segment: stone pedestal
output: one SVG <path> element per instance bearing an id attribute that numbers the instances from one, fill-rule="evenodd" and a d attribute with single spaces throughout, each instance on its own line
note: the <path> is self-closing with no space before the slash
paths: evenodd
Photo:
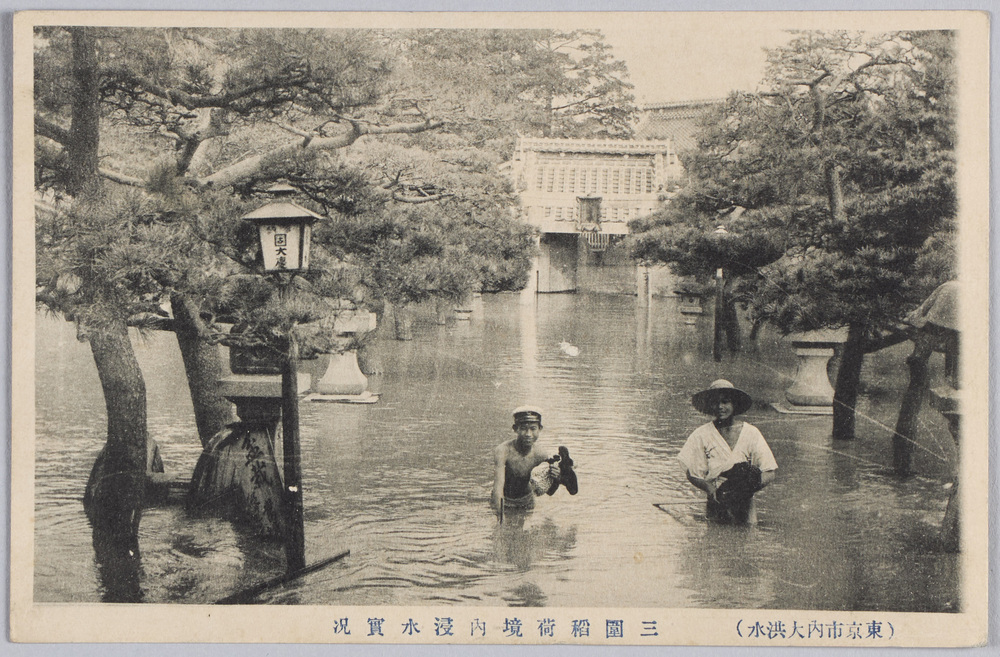
<path id="1" fill-rule="evenodd" d="M 450 302 L 445 299 L 439 299 L 435 301 L 435 320 L 438 325 L 446 325 L 455 319 L 455 312 Z"/>
<path id="2" fill-rule="evenodd" d="M 471 294 L 454 305 L 453 312 L 456 319 L 460 321 L 467 321 L 471 320 L 473 309 L 473 299 Z"/>
<path id="3" fill-rule="evenodd" d="M 822 330 L 791 334 L 789 338 L 798 359 L 797 371 L 792 384 L 786 391 L 786 401 L 773 404 L 774 408 L 782 413 L 832 415 L 833 407 L 834 389 L 830 382 L 827 370 L 829 361 L 834 355 L 836 346 L 843 343 L 846 338 L 846 330 Z"/>
<path id="4" fill-rule="evenodd" d="M 307 401 L 331 401 L 361 403 L 373 403 L 378 400 L 378 396 L 368 392 L 368 380 L 359 365 L 357 350 L 349 350 L 342 353 L 329 354 L 327 366 L 324 374 L 313 386 Z M 367 333 L 376 329 L 377 321 L 375 314 L 367 311 L 353 310 L 339 313 L 333 329 L 340 336 L 349 337 L 357 333 Z M 396 313 L 409 311 L 395 307 Z"/>
<path id="5" fill-rule="evenodd" d="M 800 343 L 795 345 L 795 350 L 798 361 L 798 366 L 795 378 L 792 385 L 786 390 L 786 398 L 788 402 L 797 406 L 832 406 L 834 394 L 834 389 L 829 380 L 827 372 L 827 364 L 834 354 L 834 348 L 804 346 Z"/>
<path id="6" fill-rule="evenodd" d="M 358 395 L 367 390 L 368 381 L 366 376 L 361 371 L 358 365 L 356 351 L 352 350 L 339 354 L 330 354 L 329 363 L 326 371 L 322 378 L 314 385 L 313 392 L 332 395 Z"/>
<path id="7" fill-rule="evenodd" d="M 356 351 L 352 350 L 339 354 L 331 354 L 326 372 L 313 388 L 313 393 L 306 397 L 307 401 L 329 401 L 347 403 L 375 403 L 379 397 L 367 390 L 368 378 L 362 373 L 358 364 Z"/>

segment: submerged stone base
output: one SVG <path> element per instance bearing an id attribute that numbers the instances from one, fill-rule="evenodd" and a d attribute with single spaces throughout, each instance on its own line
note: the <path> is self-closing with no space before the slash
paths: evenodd
<path id="1" fill-rule="evenodd" d="M 353 403 L 358 404 L 372 404 L 378 402 L 379 395 L 370 391 L 366 391 L 357 395 L 341 395 L 314 393 L 305 397 L 305 401 L 316 402 Z"/>
<path id="2" fill-rule="evenodd" d="M 814 415 L 833 415 L 833 406 L 804 406 L 793 405 L 783 402 L 775 402 L 770 405 L 780 413 L 785 414 Z"/>

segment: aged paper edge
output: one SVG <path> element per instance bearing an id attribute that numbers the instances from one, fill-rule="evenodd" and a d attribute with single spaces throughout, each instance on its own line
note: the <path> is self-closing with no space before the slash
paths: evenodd
<path id="1" fill-rule="evenodd" d="M 28 642 L 265 642 L 375 643 L 358 628 L 349 636 L 333 633 L 334 620 L 347 616 L 361 619 L 376 614 L 390 622 L 447 615 L 459 622 L 479 619 L 498 629 L 512 609 L 488 607 L 315 607 L 160 605 L 42 604 L 33 603 L 34 405 L 34 276 L 32 149 L 31 29 L 38 24 L 124 25 L 369 27 L 574 27 L 622 21 L 665 19 L 666 12 L 626 13 L 262 12 L 96 12 L 30 11 L 14 16 L 12 292 L 11 481 L 10 623 L 12 640 Z M 960 276 L 962 280 L 963 390 L 982 393 L 965 401 L 963 426 L 961 495 L 969 502 L 987 499 L 989 244 L 983 236 L 989 234 L 989 105 L 988 14 L 970 11 L 910 11 L 902 12 L 670 12 L 669 20 L 690 22 L 692 29 L 710 30 L 713 21 L 736 21 L 799 29 L 955 29 L 959 31 L 959 126 Z M 597 619 L 618 619 L 637 624 L 652 613 L 662 622 L 660 634 L 649 645 L 848 646 L 834 640 L 787 642 L 738 638 L 732 630 L 740 619 L 865 622 L 877 618 L 895 626 L 892 643 L 852 642 L 850 646 L 969 646 L 987 641 L 988 514 L 986 506 L 966 503 L 963 517 L 962 612 L 956 614 L 755 610 L 596 608 L 546 608 L 524 617 L 544 616 L 566 624 L 584 614 Z M 380 643 L 567 643 L 615 645 L 623 640 L 594 637 L 576 640 L 497 639 L 498 630 L 485 640 L 468 637 L 374 637 Z"/>

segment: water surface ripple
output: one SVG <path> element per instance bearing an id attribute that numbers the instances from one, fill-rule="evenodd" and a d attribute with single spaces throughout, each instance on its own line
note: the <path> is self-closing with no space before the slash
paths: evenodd
<path id="1" fill-rule="evenodd" d="M 849 445 L 832 443 L 828 418 L 781 416 L 767 402 L 780 400 L 796 369 L 790 348 L 766 332 L 737 357 L 712 362 L 708 317 L 686 326 L 674 300 L 654 300 L 651 308 L 638 308 L 634 296 L 546 295 L 527 305 L 515 295 L 487 295 L 471 320 L 439 327 L 424 317 L 412 342 L 380 339 L 374 353 L 385 371 L 369 381 L 382 400 L 376 405 L 301 404 L 307 561 L 350 548 L 352 555 L 341 563 L 261 597 L 262 602 L 281 604 L 408 604 L 794 608 L 946 611 L 958 609 L 957 560 L 938 550 L 935 537 L 944 509 L 952 444 L 942 419 L 925 410 L 915 459 L 920 476 L 900 482 L 883 474 L 891 461 L 889 437 L 905 381 L 900 350 L 869 356 L 858 439 Z M 99 601 L 104 593 L 80 500 L 90 467 L 103 442 L 104 406 L 89 350 L 74 340 L 70 325 L 39 314 L 37 340 L 35 597 L 39 601 Z M 761 527 L 752 530 L 712 526 L 700 519 L 701 503 L 674 458 L 688 433 L 704 421 L 689 405 L 690 394 L 723 375 L 751 392 L 758 401 L 745 418 L 762 429 L 780 465 L 777 481 L 759 496 Z M 207 603 L 282 571 L 281 546 L 261 544 L 224 521 L 169 507 L 147 510 L 141 534 L 144 601 Z M 498 525 L 488 506 L 494 445 L 512 436 L 510 410 L 527 401 L 544 408 L 543 442 L 552 451 L 565 444 L 576 461 L 581 493 L 542 498 L 523 524 Z M 188 477 L 200 451 L 179 353 L 171 335 L 158 334 L 135 341 L 148 386 L 150 429 L 171 472 Z M 559 348 L 563 341 L 580 348 L 575 358 Z M 652 506 L 667 501 L 666 513 Z"/>

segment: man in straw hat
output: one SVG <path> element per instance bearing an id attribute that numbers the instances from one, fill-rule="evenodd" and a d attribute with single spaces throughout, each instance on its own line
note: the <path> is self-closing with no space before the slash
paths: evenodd
<path id="1" fill-rule="evenodd" d="M 692 403 L 697 410 L 713 417 L 712 421 L 699 427 L 690 435 L 677 457 L 686 469 L 687 478 L 693 485 L 707 493 L 707 516 L 718 521 L 756 524 L 756 512 L 753 502 L 753 494 L 773 481 L 778 466 L 764 438 L 757 428 L 735 418 L 751 408 L 752 400 L 749 394 L 737 388 L 727 380 L 715 380 L 707 389 L 693 395 Z"/>
<path id="2" fill-rule="evenodd" d="M 535 495 L 553 494 L 560 483 L 564 483 L 572 494 L 576 494 L 576 480 L 572 470 L 572 462 L 564 448 L 558 450 L 562 458 L 546 455 L 536 444 L 542 429 L 540 409 L 530 406 L 522 406 L 513 411 L 515 437 L 499 445 L 495 450 L 495 480 L 490 502 L 502 523 L 505 510 L 524 510 L 533 508 Z M 543 463 L 547 464 L 543 472 L 531 472 Z M 564 463 L 560 468 L 559 461 Z"/>

